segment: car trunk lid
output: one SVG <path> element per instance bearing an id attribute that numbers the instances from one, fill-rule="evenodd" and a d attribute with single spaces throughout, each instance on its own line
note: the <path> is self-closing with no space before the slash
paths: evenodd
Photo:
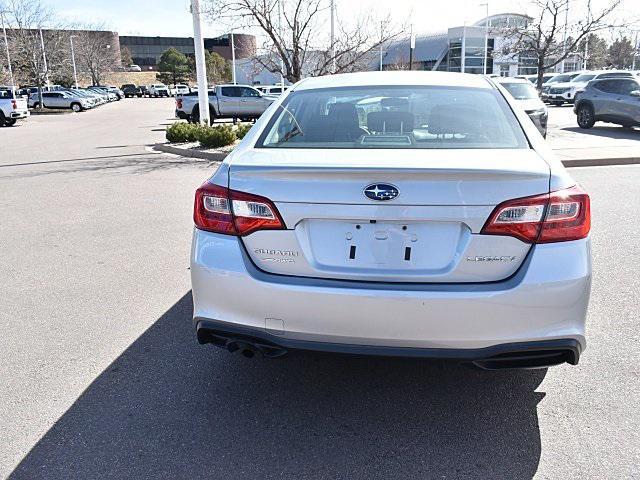
<path id="1" fill-rule="evenodd" d="M 500 280 L 514 273 L 527 255 L 530 245 L 512 237 L 480 235 L 480 230 L 496 205 L 506 200 L 549 192 L 549 167 L 535 151 L 527 149 L 507 150 L 325 150 L 254 149 L 242 152 L 231 161 L 229 188 L 266 197 L 274 202 L 288 229 L 277 231 L 258 231 L 241 239 L 248 253 L 257 267 L 272 273 L 323 278 L 389 282 L 479 282 Z M 390 185 L 400 193 L 392 200 L 378 201 L 368 198 L 363 191 L 374 185 Z"/>

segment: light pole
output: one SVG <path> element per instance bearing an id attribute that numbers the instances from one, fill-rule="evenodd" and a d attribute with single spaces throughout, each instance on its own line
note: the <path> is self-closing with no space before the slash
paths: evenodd
<path id="1" fill-rule="evenodd" d="M 567 2 L 567 4 L 565 14 L 565 21 L 563 39 L 563 56 L 566 56 L 566 42 L 567 38 L 568 20 L 569 2 Z M 561 63 L 560 68 L 560 73 L 565 73 L 565 62 L 566 58 L 564 58 Z"/>
<path id="2" fill-rule="evenodd" d="M 278 34 L 284 46 L 283 50 L 286 51 L 286 45 L 284 45 L 284 39 L 282 35 L 282 0 L 278 0 Z M 281 55 L 280 62 L 280 79 L 281 91 L 284 92 L 284 80 L 283 76 L 284 66 L 284 60 Z"/>
<path id="3" fill-rule="evenodd" d="M 15 91 L 15 87 L 12 68 L 11 63 L 10 54 L 6 30 L 4 22 L 4 11 L 0 11 L 0 21 L 2 25 L 6 54 L 11 85 L 13 91 Z"/>
<path id="4" fill-rule="evenodd" d="M 235 51 L 234 34 L 232 30 L 230 33 L 231 52 L 232 56 L 232 82 L 235 86 L 236 84 L 236 70 Z"/>
<path id="5" fill-rule="evenodd" d="M 487 74 L 488 49 L 489 24 L 489 3 L 488 2 L 480 4 L 480 6 L 486 6 L 485 28 L 484 45 L 484 55 L 483 70 L 483 74 Z"/>
<path id="6" fill-rule="evenodd" d="M 331 68 L 331 72 L 332 74 L 336 72 L 335 44 L 335 1 L 331 0 L 330 5 L 330 46 Z"/>
<path id="7" fill-rule="evenodd" d="M 45 83 L 48 88 L 49 86 L 49 81 L 48 68 L 46 54 L 45 47 L 42 30 L 43 29 L 39 28 L 39 33 L 41 45 L 43 61 L 44 72 L 45 76 Z"/>
<path id="8" fill-rule="evenodd" d="M 632 64 L 632 70 L 635 70 L 636 64 L 636 58 L 638 50 L 639 31 L 636 31 L 636 35 L 635 37 L 633 53 Z"/>
<path id="9" fill-rule="evenodd" d="M 71 34 L 70 38 L 71 50 L 71 55 L 73 68 L 74 80 L 75 88 L 78 89 L 78 85 L 77 72 L 75 59 L 74 46 L 73 40 L 76 36 Z"/>
<path id="10" fill-rule="evenodd" d="M 204 45 L 201 28 L 201 19 L 200 0 L 191 0 L 191 11 L 193 19 L 194 39 L 194 47 L 196 62 L 196 70 L 198 89 L 199 120 L 201 124 L 208 125 L 210 124 L 209 110 L 208 89 L 206 73 L 206 67 L 204 49 Z"/>
<path id="11" fill-rule="evenodd" d="M 409 48 L 409 70 L 411 71 L 413 68 L 413 55 L 415 47 L 415 38 L 413 28 L 413 23 L 411 23 L 410 28 L 410 43 Z"/>
<path id="12" fill-rule="evenodd" d="M 384 27 L 384 23 L 385 22 L 381 21 L 380 35 L 380 41 L 379 62 L 379 70 L 382 71 L 383 69 L 383 43 L 384 33 L 383 29 Z"/>

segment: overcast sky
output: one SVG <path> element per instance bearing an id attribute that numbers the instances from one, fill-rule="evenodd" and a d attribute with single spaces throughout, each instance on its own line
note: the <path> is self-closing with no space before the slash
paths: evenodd
<path id="1" fill-rule="evenodd" d="M 68 20 L 93 23 L 103 23 L 107 28 L 118 32 L 123 35 L 165 36 L 192 36 L 192 26 L 188 0 L 42 0 L 42 3 L 50 7 L 60 16 Z M 417 32 L 442 31 L 449 27 L 472 23 L 484 17 L 486 7 L 479 4 L 489 1 L 489 14 L 508 12 L 526 13 L 531 8 L 528 0 L 335 0 L 339 17 L 347 19 L 355 17 L 362 10 L 373 11 L 382 16 L 388 12 L 397 23 L 405 23 L 410 17 Z M 625 0 L 620 16 L 640 16 L 640 0 Z M 204 28 L 205 36 L 213 36 L 225 33 L 228 28 L 218 22 L 207 22 Z M 611 0 L 592 0 L 593 4 L 600 8 L 611 3 Z M 574 0 L 576 5 L 584 4 L 587 0 Z"/>

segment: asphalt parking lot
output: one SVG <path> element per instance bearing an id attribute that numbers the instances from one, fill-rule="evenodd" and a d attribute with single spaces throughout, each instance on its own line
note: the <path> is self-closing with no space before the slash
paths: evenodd
<path id="1" fill-rule="evenodd" d="M 638 478 L 640 459 L 640 335 L 637 324 L 640 307 L 640 216 L 640 166 L 577 168 L 570 172 L 592 195 L 594 283 L 588 323 L 588 348 L 577 367 L 563 366 L 547 370 L 486 372 L 448 363 L 303 354 L 277 361 L 246 358 L 197 344 L 190 320 L 191 302 L 188 262 L 193 191 L 215 168 L 206 161 L 153 153 L 147 146 L 163 140 L 165 126 L 173 121 L 171 99 L 129 99 L 80 114 L 33 117 L 19 127 L 0 129 L 0 299 L 0 477 L 15 479 L 190 478 L 343 478 L 347 479 L 428 478 Z M 238 292 L 238 301 L 246 301 L 248 292 Z"/>

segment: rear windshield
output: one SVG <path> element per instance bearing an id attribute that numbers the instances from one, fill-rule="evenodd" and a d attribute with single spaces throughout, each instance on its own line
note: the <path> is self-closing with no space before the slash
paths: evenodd
<path id="1" fill-rule="evenodd" d="M 410 87 L 380 86 L 318 89 L 291 93 L 270 120 L 256 146 L 266 148 L 321 148 L 354 149 L 379 148 L 446 149 L 457 148 L 464 149 L 528 148 L 528 143 L 516 118 L 503 97 L 496 90 L 485 88 L 471 88 L 422 86 Z"/>
<path id="2" fill-rule="evenodd" d="M 573 79 L 573 82 L 586 82 L 592 80 L 597 75 L 591 74 L 583 74 L 579 75 Z"/>
<path id="3" fill-rule="evenodd" d="M 505 82 L 501 84 L 515 99 L 520 100 L 525 100 L 539 98 L 537 91 L 531 84 L 527 83 L 521 83 Z"/>

